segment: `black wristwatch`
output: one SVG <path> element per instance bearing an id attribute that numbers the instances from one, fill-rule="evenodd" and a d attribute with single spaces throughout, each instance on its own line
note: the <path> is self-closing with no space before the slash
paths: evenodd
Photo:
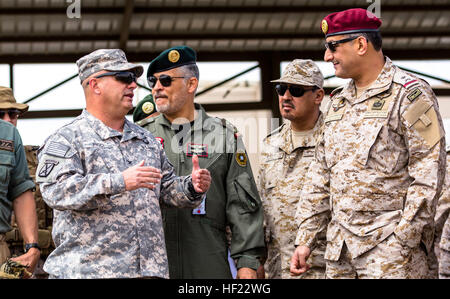
<path id="1" fill-rule="evenodd" d="M 25 244 L 25 253 L 26 253 L 32 248 L 36 248 L 40 251 L 41 249 L 38 244 L 39 243 L 29 243 Z"/>

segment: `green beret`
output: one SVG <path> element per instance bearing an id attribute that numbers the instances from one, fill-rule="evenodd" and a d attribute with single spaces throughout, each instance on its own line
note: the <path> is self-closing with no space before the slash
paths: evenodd
<path id="1" fill-rule="evenodd" d="M 147 78 L 155 73 L 179 67 L 185 65 L 192 64 L 196 64 L 196 52 L 191 48 L 187 46 L 178 46 L 170 48 L 164 51 L 158 56 L 150 62 L 147 73 Z"/>
<path id="2" fill-rule="evenodd" d="M 147 117 L 155 112 L 156 112 L 156 107 L 153 98 L 152 94 L 150 94 L 145 97 L 137 104 L 135 109 L 133 113 L 133 122 L 137 122 Z"/>

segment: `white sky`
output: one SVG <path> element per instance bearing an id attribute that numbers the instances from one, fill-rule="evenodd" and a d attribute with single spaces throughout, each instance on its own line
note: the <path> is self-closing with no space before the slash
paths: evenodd
<path id="1" fill-rule="evenodd" d="M 69 64 L 14 64 L 14 94 L 17 101 L 22 102 L 77 73 L 77 68 L 74 62 Z M 83 92 L 78 79 L 76 78 L 67 83 L 29 103 L 31 110 L 51 110 L 84 108 L 85 104 Z M 46 137 L 53 133 L 57 128 L 70 121 L 71 118 L 54 118 L 52 119 L 19 119 L 18 128 L 22 137 L 24 144 L 33 144 L 38 145 L 42 144 Z M 200 81 L 219 82 L 255 65 L 258 62 L 199 62 Z M 445 79 L 450 81 L 450 60 L 439 60 L 434 61 L 393 61 L 398 65 Z M 0 86 L 9 86 L 9 65 L 0 65 Z M 325 77 L 334 74 L 334 69 L 331 63 L 316 62 Z M 235 80 L 242 81 L 259 81 L 260 71 L 257 69 Z M 147 90 L 139 88 L 135 93 L 134 105 L 147 94 Z M 334 78 L 326 81 L 326 86 L 338 86 L 343 84 L 345 80 Z M 139 78 L 139 83 L 146 86 L 145 77 L 148 63 L 140 63 L 144 68 L 144 75 Z M 447 129 L 447 138 L 450 138 L 450 119 L 443 119 Z M 442 86 L 443 82 L 425 78 L 433 86 Z M 281 66 L 283 70 L 288 62 L 284 62 Z M 272 84 L 267 81 L 262 84 Z"/>

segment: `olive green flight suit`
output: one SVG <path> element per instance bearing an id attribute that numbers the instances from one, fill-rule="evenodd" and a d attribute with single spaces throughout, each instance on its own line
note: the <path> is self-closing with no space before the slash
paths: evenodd
<path id="1" fill-rule="evenodd" d="M 192 170 L 192 154 L 199 156 L 199 167 L 208 169 L 211 174 L 212 182 L 204 203 L 195 209 L 176 209 L 162 206 L 162 211 L 169 266 L 170 278 L 196 279 L 201 278 L 232 278 L 227 256 L 228 246 L 226 236 L 226 225 L 231 228 L 232 235 L 230 251 L 231 257 L 237 261 L 237 268 L 246 267 L 257 269 L 260 264 L 258 259 L 264 255 L 263 214 L 261 202 L 242 140 L 233 126 L 224 120 L 208 116 L 200 105 L 195 104 L 197 115 L 192 128 L 188 123 L 178 134 L 171 124 L 163 115 L 143 120 L 137 123 L 151 132 L 161 142 L 170 161 L 174 166 L 178 175 L 189 175 Z M 180 136 L 184 136 L 181 143 Z"/>

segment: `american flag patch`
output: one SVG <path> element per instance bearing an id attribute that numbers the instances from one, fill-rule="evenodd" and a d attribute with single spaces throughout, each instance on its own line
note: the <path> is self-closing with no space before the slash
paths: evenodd
<path id="1" fill-rule="evenodd" d="M 51 142 L 48 146 L 45 152 L 47 154 L 58 157 L 65 158 L 70 148 L 68 146 L 55 142 Z"/>

